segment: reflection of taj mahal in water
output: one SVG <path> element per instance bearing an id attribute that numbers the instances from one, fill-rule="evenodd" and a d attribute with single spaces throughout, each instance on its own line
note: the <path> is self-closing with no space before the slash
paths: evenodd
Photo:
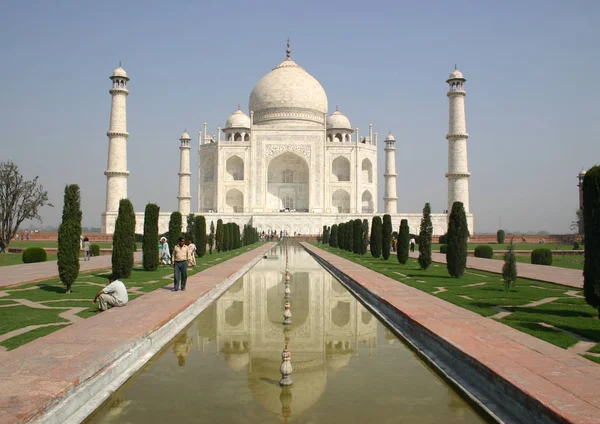
<path id="1" fill-rule="evenodd" d="M 215 341 L 217 348 L 230 368 L 235 371 L 247 370 L 249 387 L 257 401 L 269 411 L 278 414 L 283 410 L 280 395 L 283 389 L 277 384 L 280 378 L 281 352 L 288 337 L 292 360 L 294 381 L 291 392 L 293 399 L 293 414 L 299 414 L 317 401 L 325 389 L 327 382 L 327 372 L 341 369 L 349 364 L 353 355 L 358 352 L 357 345 L 377 347 L 377 320 L 338 282 L 308 255 L 290 255 L 292 326 L 282 326 L 284 303 L 284 250 L 281 243 L 269 258 L 261 261 L 256 266 L 199 316 L 197 326 L 199 338 Z"/>
<path id="2" fill-rule="evenodd" d="M 421 213 L 398 213 L 398 198 L 396 182 L 396 141 L 390 132 L 381 146 L 371 124 L 364 136 L 337 107 L 330 115 L 327 93 L 316 79 L 292 59 L 288 42 L 287 58 L 258 81 L 250 95 L 247 114 L 239 108 L 227 119 L 224 128 L 218 127 L 215 135 L 209 135 L 206 122 L 198 135 L 197 213 L 203 214 L 209 220 L 250 224 L 260 231 L 286 231 L 290 234 L 320 234 L 324 225 L 331 225 L 356 218 L 369 219 L 379 210 L 392 215 L 393 226 L 397 229 L 402 218 L 408 219 L 411 232 L 418 233 Z M 105 174 L 107 178 L 106 209 L 102 216 L 102 232 L 113 233 L 120 199 L 127 197 L 127 140 L 126 99 L 129 93 L 127 72 L 120 66 L 112 74 L 112 104 L 109 137 L 108 165 Z M 464 103 L 466 92 L 462 86 L 466 80 L 456 68 L 448 78 L 449 118 L 448 146 L 447 209 L 451 210 L 453 202 L 460 201 L 464 204 L 470 229 L 473 235 L 473 217 L 469 212 L 469 199 L 467 153 L 467 138 Z M 191 137 L 185 131 L 180 138 L 180 157 L 178 209 L 185 217 L 191 212 Z M 432 214 L 433 234 L 445 234 L 447 228 L 447 215 L 443 213 Z M 159 220 L 159 232 L 167 231 L 170 212 L 161 212 Z M 382 182 L 378 169 L 378 156 L 381 152 L 386 155 Z M 380 183 L 384 184 L 383 208 L 378 208 L 377 188 Z M 136 232 L 143 233 L 143 212 L 136 215 Z M 440 184 L 444 175 L 440 171 Z M 403 158 L 410 157 L 401 152 Z"/>

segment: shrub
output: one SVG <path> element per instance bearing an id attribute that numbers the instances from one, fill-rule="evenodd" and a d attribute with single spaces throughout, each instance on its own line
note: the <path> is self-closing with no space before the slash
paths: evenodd
<path id="1" fill-rule="evenodd" d="M 474 252 L 474 256 L 480 258 L 485 258 L 490 259 L 492 258 L 494 253 L 492 247 L 488 245 L 479 245 L 475 247 Z"/>
<path id="2" fill-rule="evenodd" d="M 187 225 L 185 234 L 183 235 L 186 240 L 188 240 L 197 245 L 198 243 L 196 239 L 196 225 L 195 214 L 191 213 L 187 215 L 186 221 Z"/>
<path id="3" fill-rule="evenodd" d="M 531 264 L 548 265 L 552 265 L 552 253 L 550 249 L 544 248 L 539 248 L 532 251 L 531 256 Z"/>
<path id="4" fill-rule="evenodd" d="M 144 216 L 144 232 L 142 244 L 143 258 L 143 270 L 148 271 L 156 271 L 158 267 L 158 244 L 159 240 L 158 231 L 159 207 L 155 204 L 149 202 L 146 206 Z"/>
<path id="5" fill-rule="evenodd" d="M 600 317 L 600 166 L 594 166 L 587 171 L 583 183 L 583 210 L 585 250 L 584 267 L 584 296 L 587 303 L 591 306 L 597 309 Z"/>
<path id="6" fill-rule="evenodd" d="M 409 252 L 410 232 L 407 219 L 402 219 L 401 222 L 398 234 L 397 251 L 397 259 L 400 264 L 406 264 L 409 256 Z"/>
<path id="7" fill-rule="evenodd" d="M 121 199 L 119 205 L 119 209 L 114 231 L 113 238 L 112 265 L 112 272 L 119 275 L 123 278 L 128 278 L 133 267 L 135 242 L 134 243 L 135 233 L 135 213 L 132 203 L 127 199 Z"/>
<path id="8" fill-rule="evenodd" d="M 498 244 L 504 244 L 505 240 L 505 231 L 501 229 L 497 231 L 497 240 Z"/>
<path id="9" fill-rule="evenodd" d="M 224 227 L 222 219 L 218 219 L 217 224 L 215 238 L 216 248 L 217 252 L 221 252 L 223 250 L 224 236 Z"/>
<path id="10" fill-rule="evenodd" d="M 354 251 L 353 250 L 354 242 L 353 238 L 354 234 L 353 225 L 353 221 L 348 221 L 345 226 L 346 236 L 346 250 L 350 252 Z"/>
<path id="11" fill-rule="evenodd" d="M 390 259 L 389 258 L 391 250 L 392 236 L 392 230 L 393 232 L 391 217 L 388 213 L 383 216 L 382 235 L 382 256 L 384 260 Z"/>
<path id="12" fill-rule="evenodd" d="M 440 253 L 446 254 L 448 250 L 448 245 L 446 244 L 441 244 L 439 249 Z"/>
<path id="13" fill-rule="evenodd" d="M 371 233 L 370 243 L 371 253 L 373 257 L 378 258 L 381 256 L 382 244 L 382 222 L 381 217 L 377 216 L 372 218 Z"/>
<path id="14" fill-rule="evenodd" d="M 338 226 L 338 247 L 343 250 L 345 250 L 346 232 L 346 228 L 345 230 L 346 224 L 341 222 Z"/>
<path id="15" fill-rule="evenodd" d="M 464 206 L 462 202 L 453 202 L 452 209 L 449 217 L 448 230 L 448 249 L 446 255 L 447 268 L 451 277 L 458 278 L 462 276 L 466 267 L 467 255 L 467 240 L 469 236 L 465 211 Z"/>
<path id="16" fill-rule="evenodd" d="M 448 242 L 448 237 L 447 233 L 445 234 L 440 236 L 439 239 L 439 243 L 442 244 L 447 244 Z"/>
<path id="17" fill-rule="evenodd" d="M 354 243 L 353 248 L 353 252 L 356 254 L 361 254 L 362 252 L 362 242 L 363 238 L 362 233 L 362 221 L 359 219 L 355 219 L 353 222 L 353 241 Z"/>
<path id="18" fill-rule="evenodd" d="M 225 223 L 224 225 L 223 223 L 223 230 L 222 232 L 223 236 L 223 240 L 222 251 L 226 251 L 230 250 L 230 227 L 229 223 Z"/>
<path id="19" fill-rule="evenodd" d="M 367 219 L 363 219 L 362 224 L 362 237 L 361 254 L 366 254 L 369 241 L 369 224 Z"/>
<path id="20" fill-rule="evenodd" d="M 331 233 L 329 241 L 330 246 L 334 248 L 338 248 L 338 226 L 339 225 L 335 224 L 331 226 Z"/>
<path id="21" fill-rule="evenodd" d="M 182 236 L 182 213 L 176 211 L 171 214 L 169 222 L 169 235 L 168 240 L 169 248 L 172 255 L 174 248 L 178 243 L 178 239 Z"/>
<path id="22" fill-rule="evenodd" d="M 209 254 L 213 255 L 212 254 L 212 251 L 215 244 L 215 230 L 214 221 L 211 220 L 210 231 L 209 235 L 208 236 L 208 242 Z"/>
<path id="23" fill-rule="evenodd" d="M 423 214 L 420 225 L 419 242 L 419 255 L 418 262 L 422 269 L 426 269 L 430 266 L 432 261 L 431 254 L 431 242 L 433 230 L 433 227 L 431 219 L 431 211 L 430 204 L 426 203 L 423 209 Z"/>
<path id="24" fill-rule="evenodd" d="M 93 256 L 100 256 L 100 246 L 97 244 L 91 244 L 90 249 L 91 247 L 91 252 Z"/>
<path id="25" fill-rule="evenodd" d="M 45 262 L 47 259 L 47 253 L 43 248 L 39 247 L 29 247 L 24 250 L 22 254 L 22 259 L 23 263 L 30 263 Z"/>
<path id="26" fill-rule="evenodd" d="M 573 244 L 573 250 L 579 250 L 581 247 L 579 241 L 575 240 Z"/>
<path id="27" fill-rule="evenodd" d="M 514 237 L 510 241 L 508 252 L 505 253 L 504 258 L 504 264 L 502 270 L 503 279 L 505 287 L 505 290 L 509 290 L 513 286 L 515 285 L 517 278 L 517 269 L 516 258 L 514 254 L 514 245 L 513 243 Z"/>
<path id="28" fill-rule="evenodd" d="M 197 253 L 198 257 L 202 257 L 205 255 L 206 251 L 207 238 L 206 233 L 206 221 L 204 216 L 195 216 L 194 221 L 195 238 L 195 242 L 197 249 Z"/>
<path id="29" fill-rule="evenodd" d="M 65 186 L 62 220 L 58 230 L 58 269 L 61 282 L 66 286 L 66 292 L 70 294 L 72 285 L 78 276 L 80 267 L 79 257 L 80 251 L 80 238 L 82 230 L 81 226 L 82 214 L 80 206 L 80 191 L 79 186 L 74 184 Z"/>

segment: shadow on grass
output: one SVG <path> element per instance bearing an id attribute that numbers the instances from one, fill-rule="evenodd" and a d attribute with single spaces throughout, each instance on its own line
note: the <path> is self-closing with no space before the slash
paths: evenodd
<path id="1" fill-rule="evenodd" d="M 55 293 L 66 294 L 66 287 L 62 286 L 54 285 L 43 285 L 38 287 L 40 288 L 38 289 L 45 291 Z"/>
<path id="2" fill-rule="evenodd" d="M 506 309 L 516 312 L 527 314 L 544 315 L 549 315 L 558 316 L 566 318 L 588 318 L 592 319 L 593 315 L 584 311 L 580 311 L 563 309 L 540 309 L 528 307 L 506 307 Z"/>

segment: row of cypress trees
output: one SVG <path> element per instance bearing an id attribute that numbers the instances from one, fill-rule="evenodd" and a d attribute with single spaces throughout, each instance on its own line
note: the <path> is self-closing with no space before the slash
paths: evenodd
<path id="1" fill-rule="evenodd" d="M 365 218 L 362 222 L 359 218 L 345 223 L 335 224 L 330 227 L 324 226 L 324 233 L 321 241 L 325 244 L 328 244 L 332 247 L 337 247 L 358 254 L 365 254 L 367 250 L 368 236 L 368 222 Z"/>
<path id="2" fill-rule="evenodd" d="M 257 242 L 259 239 L 258 231 L 253 227 L 249 225 L 245 225 L 242 233 L 241 234 L 239 225 L 235 223 L 223 223 L 222 219 L 218 219 L 216 228 L 216 232 L 214 236 L 216 248 L 217 252 L 233 250 L 238 248 L 244 246 Z M 211 225 L 211 235 L 212 233 L 212 223 Z"/>

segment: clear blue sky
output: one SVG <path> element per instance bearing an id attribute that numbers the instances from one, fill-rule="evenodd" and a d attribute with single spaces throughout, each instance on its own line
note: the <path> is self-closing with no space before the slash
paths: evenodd
<path id="1" fill-rule="evenodd" d="M 42 210 L 45 225 L 59 224 L 65 183 L 80 184 L 85 226 L 98 226 L 105 203 L 106 170 L 110 105 L 109 76 L 120 60 L 131 78 L 128 111 L 129 196 L 139 212 L 149 200 L 158 203 L 163 211 L 176 210 L 179 135 L 185 128 L 194 136 L 206 121 L 212 134 L 241 103 L 247 112 L 248 97 L 255 83 L 284 58 L 286 37 L 292 38 L 292 57 L 321 82 L 328 95 L 330 113 L 337 105 L 365 135 L 371 122 L 382 140 L 390 129 L 397 139 L 399 212 L 419 212 L 428 200 L 436 213 L 446 208 L 448 105 L 445 80 L 456 62 L 466 78 L 471 207 L 477 232 L 496 231 L 501 223 L 508 230 L 567 232 L 578 205 L 576 173 L 600 161 L 600 84 L 600 1 L 467 1 L 389 2 L 307 1 L 297 2 L 107 1 L 3 1 L 0 16 L 0 76 L 4 85 L 0 99 L 0 161 L 14 160 L 28 179 L 38 174 L 56 207 Z M 192 154 L 193 178 L 197 178 L 197 154 Z M 384 152 L 380 152 L 379 177 L 382 182 Z M 192 208 L 197 208 L 194 185 Z"/>

